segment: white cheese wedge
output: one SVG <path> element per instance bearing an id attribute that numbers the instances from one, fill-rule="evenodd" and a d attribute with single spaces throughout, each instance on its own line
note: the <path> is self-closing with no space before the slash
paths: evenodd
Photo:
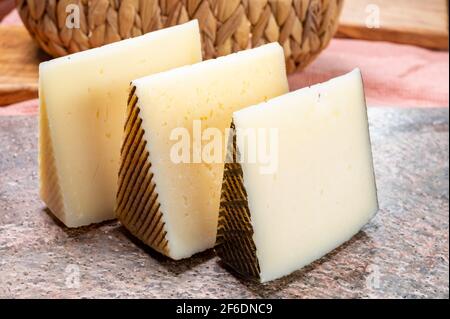
<path id="1" fill-rule="evenodd" d="M 127 229 L 146 244 L 158 251 L 176 260 L 186 258 L 214 246 L 216 236 L 225 153 L 225 130 L 230 126 L 232 113 L 244 107 L 259 103 L 288 92 L 288 88 L 283 51 L 279 44 L 270 44 L 265 46 L 194 65 L 173 70 L 131 82 L 133 89 L 130 98 L 124 143 L 122 150 L 122 163 L 119 173 L 119 188 L 117 202 L 117 216 Z M 206 153 L 211 140 L 217 142 L 213 161 L 201 155 L 198 151 Z M 216 133 L 214 140 L 210 136 L 202 141 L 202 135 L 209 133 Z M 177 145 L 183 145 L 183 140 L 189 144 L 178 152 Z"/>
<path id="2" fill-rule="evenodd" d="M 201 41 L 197 20 L 189 23 L 69 56 L 53 60 L 40 65 L 40 189 L 41 197 L 56 217 L 69 227 L 78 227 L 115 218 L 114 210 L 120 157 L 120 150 L 126 113 L 129 84 L 133 79 L 201 61 Z"/>
<path id="3" fill-rule="evenodd" d="M 350 239 L 375 215 L 378 209 L 377 195 L 362 78 L 359 69 L 325 83 L 297 91 L 261 104 L 234 113 L 233 118 L 236 134 L 229 155 L 230 163 L 226 163 L 216 251 L 220 257 L 240 274 L 266 282 L 289 274 L 317 260 Z M 256 148 L 272 156 L 256 157 L 256 161 L 250 161 L 254 144 L 249 137 L 254 130 L 259 131 Z"/>

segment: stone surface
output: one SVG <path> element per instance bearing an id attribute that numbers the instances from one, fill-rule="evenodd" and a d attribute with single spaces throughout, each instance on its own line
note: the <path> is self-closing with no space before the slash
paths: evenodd
<path id="1" fill-rule="evenodd" d="M 448 109 L 374 109 L 369 111 L 381 210 L 377 217 L 348 243 L 319 261 L 292 275 L 268 284 L 261 285 L 236 278 L 222 266 L 211 250 L 191 259 L 179 262 L 170 261 L 138 243 L 116 221 L 75 230 L 67 229 L 52 217 L 38 197 L 37 148 L 37 117 L 0 117 L 0 297 L 24 298 L 28 297 L 67 298 L 91 297 L 98 298 L 205 298 L 344 298 L 348 297 L 367 298 L 398 298 L 449 297 L 449 144 Z"/>

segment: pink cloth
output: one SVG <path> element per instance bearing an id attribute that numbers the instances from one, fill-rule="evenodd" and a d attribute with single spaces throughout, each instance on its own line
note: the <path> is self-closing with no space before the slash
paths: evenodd
<path id="1" fill-rule="evenodd" d="M 4 17 L 0 24 L 3 25 L 21 25 L 22 23 L 19 15 L 17 10 L 13 10 L 13 11 Z"/>
<path id="2" fill-rule="evenodd" d="M 359 67 L 363 73 L 368 104 L 372 106 L 442 107 L 449 107 L 449 52 L 433 51 L 409 45 L 402 45 L 384 42 L 375 42 L 345 39 L 334 39 L 328 48 L 308 67 L 304 71 L 290 76 L 291 89 L 296 89 L 317 83 L 322 82 L 350 71 L 354 68 Z"/>
<path id="3" fill-rule="evenodd" d="M 289 79 L 291 90 L 297 89 L 325 81 L 332 78 L 346 73 L 357 67 L 361 69 L 364 77 L 368 106 L 428 107 L 449 107 L 449 52 L 434 51 L 407 45 L 401 45 L 383 42 L 374 42 L 358 40 L 340 39 L 334 39 L 328 48 L 304 71 L 291 75 Z M 5 107 L 0 109 L 0 115 L 25 114 L 37 114 L 38 106 L 37 99 Z M 1 25 L 21 25 L 20 18 L 15 10 L 4 18 Z"/>
<path id="4" fill-rule="evenodd" d="M 14 104 L 9 106 L 3 107 L 0 106 L 0 116 L 26 115 L 34 115 L 38 113 L 38 104 L 39 104 L 37 99 L 33 99 L 33 100 L 26 101 Z"/>

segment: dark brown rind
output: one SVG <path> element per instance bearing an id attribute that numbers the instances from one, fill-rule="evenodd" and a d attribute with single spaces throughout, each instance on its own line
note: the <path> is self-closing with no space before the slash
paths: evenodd
<path id="1" fill-rule="evenodd" d="M 248 196 L 245 188 L 242 167 L 238 162 L 239 154 L 238 152 L 235 133 L 234 132 L 229 143 L 223 181 L 219 217 L 218 230 L 215 250 L 224 263 L 228 265 L 239 274 L 247 278 L 258 280 L 260 279 L 260 268 L 256 253 L 256 246 L 253 240 L 254 231 L 251 222 L 251 215 L 248 203 Z M 235 132 L 234 122 L 231 126 L 231 131 Z"/>
<path id="2" fill-rule="evenodd" d="M 150 154 L 147 149 L 147 142 L 145 139 L 145 131 L 142 127 L 142 120 L 136 94 L 136 88 L 132 87 L 128 101 L 127 116 L 125 127 L 124 139 L 121 151 L 121 159 L 116 206 L 116 214 L 121 223 L 135 236 L 147 245 L 166 256 L 170 256 L 169 243 L 166 237 L 167 233 L 165 227 L 156 189 L 156 185 L 153 180 L 152 165 L 149 159 Z"/>

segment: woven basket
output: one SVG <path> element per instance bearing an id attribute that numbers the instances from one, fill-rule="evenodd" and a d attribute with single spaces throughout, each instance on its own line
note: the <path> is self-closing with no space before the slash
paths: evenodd
<path id="1" fill-rule="evenodd" d="M 205 58 L 212 58 L 271 42 L 278 41 L 284 48 L 289 73 L 304 68 L 326 47 L 336 31 L 343 0 L 16 0 L 20 15 L 29 31 L 43 49 L 54 57 L 62 56 L 128 38 L 141 35 L 148 32 L 186 22 L 198 18 L 202 32 L 204 54 Z M 66 21 L 69 14 L 66 10 L 71 3 L 80 7 L 80 29 L 71 29 L 66 27 Z"/>

